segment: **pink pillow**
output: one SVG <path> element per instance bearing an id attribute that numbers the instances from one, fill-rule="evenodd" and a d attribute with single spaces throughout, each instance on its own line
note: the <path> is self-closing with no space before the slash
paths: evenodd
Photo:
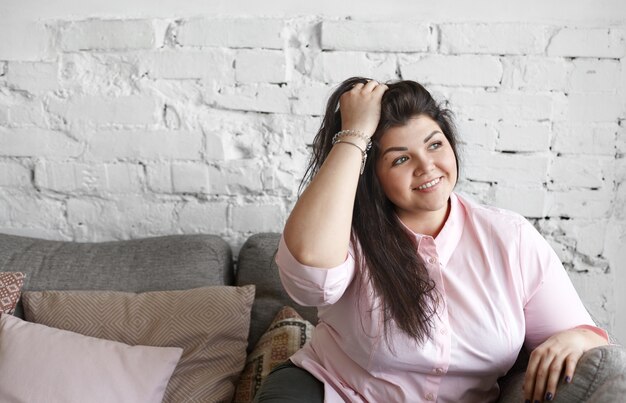
<path id="1" fill-rule="evenodd" d="M 1 314 L 0 320 L 0 401 L 45 402 L 52 397 L 59 402 L 83 402 L 92 401 L 116 403 L 121 402 L 161 402 L 168 382 L 182 354 L 182 349 L 177 347 L 158 347 L 136 346 L 95 338 L 24 321 L 11 315 Z"/>

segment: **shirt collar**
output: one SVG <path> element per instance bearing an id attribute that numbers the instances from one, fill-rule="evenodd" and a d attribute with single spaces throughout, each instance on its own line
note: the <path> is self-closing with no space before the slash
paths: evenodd
<path id="1" fill-rule="evenodd" d="M 450 211 L 442 229 L 434 240 L 436 246 L 439 262 L 445 267 L 450 259 L 460 240 L 462 235 L 465 221 L 465 215 L 463 206 L 457 195 L 453 192 L 450 196 Z M 427 235 L 415 233 L 400 220 L 399 220 L 409 232 L 415 236 L 416 244 L 419 245 L 421 240 Z"/>

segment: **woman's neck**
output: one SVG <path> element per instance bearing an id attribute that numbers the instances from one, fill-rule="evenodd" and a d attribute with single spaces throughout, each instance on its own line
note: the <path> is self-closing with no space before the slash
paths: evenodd
<path id="1" fill-rule="evenodd" d="M 415 233 L 423 235 L 427 235 L 436 238 L 437 236 L 443 228 L 446 222 L 450 212 L 451 201 L 449 199 L 445 209 L 420 214 L 416 215 L 416 214 L 411 215 L 405 214 L 402 216 L 398 215 L 398 217 L 403 224 L 409 229 Z"/>

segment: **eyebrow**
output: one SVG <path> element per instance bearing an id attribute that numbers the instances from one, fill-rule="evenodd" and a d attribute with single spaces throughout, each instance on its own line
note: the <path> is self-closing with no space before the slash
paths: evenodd
<path id="1" fill-rule="evenodd" d="M 390 147 L 385 150 L 381 156 L 381 157 L 388 153 L 388 152 L 399 151 L 408 151 L 408 147 Z M 432 132 L 424 139 L 424 141 L 422 142 L 426 143 L 435 135 L 442 132 L 438 130 L 436 130 Z"/>

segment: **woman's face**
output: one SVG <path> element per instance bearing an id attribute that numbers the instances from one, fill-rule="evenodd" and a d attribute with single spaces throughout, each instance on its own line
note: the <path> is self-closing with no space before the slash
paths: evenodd
<path id="1" fill-rule="evenodd" d="M 457 180 L 457 166 L 454 152 L 449 142 L 436 122 L 423 114 L 410 119 L 406 125 L 388 129 L 383 135 L 380 141 L 380 152 L 376 165 L 376 174 L 385 194 L 394 205 L 399 218 L 412 229 L 416 228 L 413 224 L 423 222 L 443 224 L 447 213 L 448 200 Z"/>

